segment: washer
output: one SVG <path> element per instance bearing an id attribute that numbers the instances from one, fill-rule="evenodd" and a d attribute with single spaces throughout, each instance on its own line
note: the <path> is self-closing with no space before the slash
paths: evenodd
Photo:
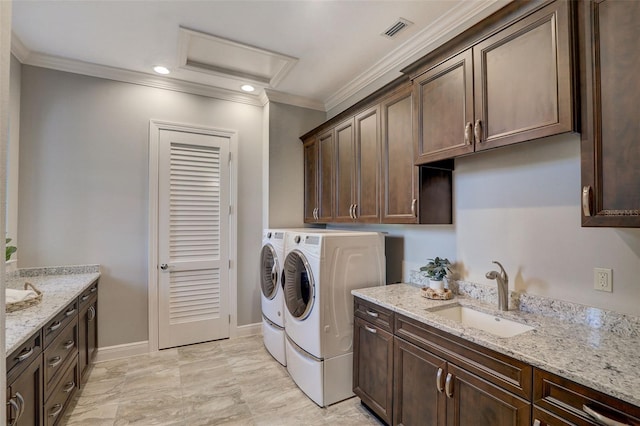
<path id="1" fill-rule="evenodd" d="M 384 235 L 376 232 L 334 232 L 287 232 L 286 237 L 286 256 L 284 262 L 285 332 L 285 348 L 288 372 L 297 385 L 319 406 L 324 407 L 352 396 L 353 318 L 353 289 L 385 285 Z"/>
<path id="2" fill-rule="evenodd" d="M 284 302 L 281 276 L 284 257 L 285 230 L 279 229 L 264 229 L 263 234 L 263 240 L 260 255 L 260 276 L 262 321 L 262 329 L 264 344 L 269 353 L 282 365 L 286 365 L 284 323 Z"/>

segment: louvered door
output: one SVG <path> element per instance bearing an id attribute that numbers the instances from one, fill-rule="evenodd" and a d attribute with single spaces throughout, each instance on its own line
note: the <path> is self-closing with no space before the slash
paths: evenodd
<path id="1" fill-rule="evenodd" d="M 159 309 L 159 349 L 229 337 L 229 308 L 228 304 L 229 260 L 228 238 L 229 216 L 229 141 L 226 137 L 162 130 L 160 134 L 159 164 L 158 251 L 160 269 L 158 281 Z"/>

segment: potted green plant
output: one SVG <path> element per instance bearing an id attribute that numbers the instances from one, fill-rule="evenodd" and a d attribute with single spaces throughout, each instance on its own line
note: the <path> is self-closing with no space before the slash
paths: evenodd
<path id="1" fill-rule="evenodd" d="M 429 287 L 435 290 L 440 290 L 444 289 L 444 284 L 443 280 L 446 275 L 451 272 L 450 268 L 451 262 L 446 258 L 436 257 L 432 259 L 427 259 L 428 263 L 424 266 L 420 268 L 420 271 L 425 272 L 429 279 L 430 280 Z"/>
<path id="2" fill-rule="evenodd" d="M 10 238 L 6 238 L 6 261 L 9 261 L 13 253 L 17 252 L 17 248 L 18 247 L 9 245 L 9 243 L 13 240 Z"/>

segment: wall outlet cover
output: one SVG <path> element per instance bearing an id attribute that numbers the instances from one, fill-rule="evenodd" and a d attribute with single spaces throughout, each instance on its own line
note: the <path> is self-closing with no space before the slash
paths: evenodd
<path id="1" fill-rule="evenodd" d="M 600 291 L 608 292 L 612 292 L 612 269 L 604 268 L 594 268 L 594 289 Z"/>

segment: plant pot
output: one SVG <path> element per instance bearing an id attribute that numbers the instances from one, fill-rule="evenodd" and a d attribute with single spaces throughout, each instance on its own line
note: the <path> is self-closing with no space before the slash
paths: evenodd
<path id="1" fill-rule="evenodd" d="M 429 282 L 429 287 L 434 290 L 439 291 L 437 290 L 441 291 L 444 290 L 444 280 L 436 280 L 430 279 Z"/>

